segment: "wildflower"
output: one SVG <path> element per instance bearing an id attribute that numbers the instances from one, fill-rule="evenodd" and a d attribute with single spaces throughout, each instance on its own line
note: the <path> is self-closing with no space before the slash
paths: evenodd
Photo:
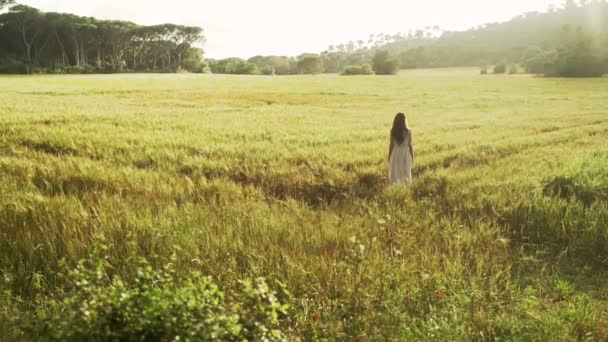
<path id="1" fill-rule="evenodd" d="M 442 295 L 442 291 L 440 290 L 435 290 L 434 293 L 435 295 L 440 296 Z"/>
<path id="2" fill-rule="evenodd" d="M 313 312 L 311 315 L 311 319 L 314 321 L 317 321 L 318 320 L 320 316 L 319 312 L 315 312 L 317 311 Z"/>

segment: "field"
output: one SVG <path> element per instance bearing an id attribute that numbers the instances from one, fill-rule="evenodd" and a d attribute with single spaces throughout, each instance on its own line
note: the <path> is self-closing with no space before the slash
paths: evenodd
<path id="1" fill-rule="evenodd" d="M 277 315 L 276 326 L 287 339 L 379 340 L 608 340 L 608 79 L 548 79 L 529 76 L 482 76 L 472 69 L 410 71 L 393 77 L 342 77 L 333 75 L 281 77 L 199 75 L 129 75 L 0 77 L 0 326 L 7 339 L 35 339 L 23 322 L 40 322 L 65 287 L 64 269 L 76 269 L 77 260 L 90 257 L 93 247 L 104 250 L 104 276 L 131 279 L 136 271 L 131 254 L 145 257 L 154 269 L 170 264 L 178 279 L 196 271 L 209 276 L 230 296 L 244 279 L 264 278 L 288 307 L 286 315 Z M 415 158 L 413 187 L 388 187 L 386 177 L 388 134 L 395 112 L 404 111 L 413 130 Z"/>

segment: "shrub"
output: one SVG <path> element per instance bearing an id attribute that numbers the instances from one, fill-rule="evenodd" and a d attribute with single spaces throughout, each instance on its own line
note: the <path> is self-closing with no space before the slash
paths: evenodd
<path id="1" fill-rule="evenodd" d="M 480 72 L 481 75 L 486 75 L 488 74 L 488 70 L 487 66 L 482 66 Z"/>
<path id="2" fill-rule="evenodd" d="M 318 74 L 323 72 L 323 66 L 322 61 L 320 57 L 316 55 L 301 55 L 298 61 L 298 71 L 303 74 Z"/>
<path id="3" fill-rule="evenodd" d="M 494 74 L 504 74 L 506 71 L 506 65 L 504 64 L 497 64 L 499 65 L 495 65 L 493 71 Z"/>
<path id="4" fill-rule="evenodd" d="M 0 60 L 0 74 L 28 74 L 29 68 L 27 64 L 23 62 L 10 58 L 8 59 Z"/>
<path id="5" fill-rule="evenodd" d="M 293 74 L 297 73 L 297 60 L 294 58 L 290 58 L 283 56 L 256 56 L 247 60 L 248 62 L 256 65 L 263 75 L 284 75 Z M 296 64 L 292 65 L 292 62 Z"/>
<path id="6" fill-rule="evenodd" d="M 184 70 L 188 72 L 195 73 L 200 73 L 204 72 L 205 64 L 203 61 L 203 52 L 201 49 L 193 48 L 188 48 L 184 54 L 183 58 L 182 63 L 183 68 L 177 71 L 182 71 Z"/>
<path id="7" fill-rule="evenodd" d="M 373 68 L 374 72 L 378 75 L 393 75 L 398 73 L 399 67 L 399 62 L 395 59 L 391 57 L 388 51 L 382 50 L 378 50 L 375 54 L 373 58 Z"/>
<path id="8" fill-rule="evenodd" d="M 587 35 L 580 27 L 575 33 L 565 29 L 563 40 L 565 44 L 560 48 L 555 61 L 545 69 L 545 76 L 570 77 L 599 77 L 606 73 L 607 69 L 601 56 L 601 52 L 595 47 L 595 36 Z"/>
<path id="9" fill-rule="evenodd" d="M 514 65 L 510 65 L 508 71 L 509 74 L 515 74 L 519 73 L 519 67 L 517 65 L 513 64 Z"/>
<path id="10" fill-rule="evenodd" d="M 557 58 L 557 52 L 553 50 L 551 51 L 542 51 L 536 55 L 525 60 L 523 65 L 528 73 L 537 74 L 544 74 L 547 66 L 554 64 Z"/>
<path id="11" fill-rule="evenodd" d="M 85 73 L 85 68 L 81 66 L 69 66 L 64 68 L 64 73 L 71 74 L 81 74 Z"/>
<path id="12" fill-rule="evenodd" d="M 565 53 L 560 53 L 557 62 L 549 66 L 545 71 L 545 76 L 554 77 L 600 77 L 606 72 L 604 65 L 597 56 L 578 56 Z"/>
<path id="13" fill-rule="evenodd" d="M 164 341 L 191 340 L 201 341 L 220 340 L 281 340 L 285 337 L 279 329 L 279 317 L 286 313 L 287 306 L 280 303 L 276 296 L 263 279 L 242 281 L 238 290 L 228 297 L 211 279 L 195 273 L 184 279 L 178 278 L 170 264 L 161 270 L 154 269 L 143 258 L 137 258 L 136 276 L 130 281 L 117 276 L 109 276 L 106 258 L 93 257 L 82 261 L 74 269 L 60 273 L 65 275 L 65 288 L 58 297 L 40 303 L 42 309 L 23 319 L 21 325 L 23 334 L 27 340 L 78 341 L 118 340 L 125 341 Z"/>
<path id="14" fill-rule="evenodd" d="M 275 75 L 275 71 L 273 67 L 269 66 L 265 66 L 261 68 L 261 74 L 263 75 L 272 76 L 270 75 Z"/>
<path id="15" fill-rule="evenodd" d="M 218 74 L 256 74 L 259 72 L 258 67 L 254 64 L 248 62 L 239 58 L 228 58 L 221 60 L 209 60 L 209 66 L 212 72 Z"/>
<path id="16" fill-rule="evenodd" d="M 368 64 L 362 64 L 364 65 L 352 66 L 346 66 L 342 72 L 341 75 L 372 75 L 373 71 L 370 65 Z"/>

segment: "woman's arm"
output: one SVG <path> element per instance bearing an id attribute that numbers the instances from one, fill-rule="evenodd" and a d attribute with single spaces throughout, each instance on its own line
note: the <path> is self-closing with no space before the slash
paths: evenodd
<path id="1" fill-rule="evenodd" d="M 414 153 L 412 145 L 412 132 L 410 129 L 409 136 L 409 147 L 410 153 L 412 157 L 412 163 L 414 159 Z"/>
<path id="2" fill-rule="evenodd" d="M 393 143 L 392 135 L 389 135 L 390 143 L 389 142 L 389 147 L 388 160 L 390 164 L 390 160 L 394 146 L 394 141 Z"/>

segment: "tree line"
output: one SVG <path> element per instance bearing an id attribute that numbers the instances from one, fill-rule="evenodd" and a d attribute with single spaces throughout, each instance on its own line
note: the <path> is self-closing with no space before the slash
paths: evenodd
<path id="1" fill-rule="evenodd" d="M 491 23 L 464 31 L 443 31 L 435 26 L 405 33 L 371 35 L 368 40 L 360 40 L 331 46 L 320 54 L 304 54 L 295 58 L 276 56 L 257 56 L 247 60 L 235 58 L 210 62 L 211 71 L 221 73 L 272 74 L 320 73 L 369 74 L 370 68 L 377 74 L 393 74 L 403 69 L 467 66 L 481 66 L 483 71 L 493 67 L 497 73 L 523 71 L 550 76 L 580 77 L 587 76 L 599 76 L 608 72 L 608 4 L 605 0 L 581 1 L 567 0 L 562 7 L 551 7 L 545 13 L 530 12 L 503 23 Z"/>
<path id="2" fill-rule="evenodd" d="M 62 13 L 43 12 L 37 9 L 23 5 L 14 5 L 5 13 L 0 15 L 0 72 L 13 73 L 52 72 L 63 73 L 148 71 L 163 72 L 175 72 L 182 69 L 194 72 L 204 71 L 203 51 L 192 46 L 204 39 L 202 28 L 198 27 L 169 24 L 143 26 L 127 21 L 103 20 Z M 11 0 L 0 0 L 0 8 L 13 4 Z"/>
<path id="3" fill-rule="evenodd" d="M 370 74 L 393 74 L 403 69 L 467 66 L 482 66 L 482 71 L 493 70 L 498 73 L 524 71 L 549 76 L 599 76 L 608 72 L 608 2 L 604 0 L 567 0 L 562 7 L 553 7 L 544 13 L 530 12 L 503 23 L 493 23 L 462 31 L 444 31 L 435 26 L 405 33 L 371 35 L 368 39 L 333 45 L 321 53 L 307 53 L 296 57 L 280 56 L 256 56 L 248 59 L 234 58 L 203 60 L 203 51 L 192 46 L 204 39 L 202 28 L 169 24 L 150 26 L 140 26 L 130 22 L 100 20 L 59 13 L 47 13 L 22 5 L 14 5 L 0 17 L 0 72 L 116 72 L 137 71 L 174 72 L 181 70 L 230 74 L 287 75 L 300 74 L 341 73 L 345 75 Z M 0 8 L 12 4 L 13 0 L 0 0 Z"/>

